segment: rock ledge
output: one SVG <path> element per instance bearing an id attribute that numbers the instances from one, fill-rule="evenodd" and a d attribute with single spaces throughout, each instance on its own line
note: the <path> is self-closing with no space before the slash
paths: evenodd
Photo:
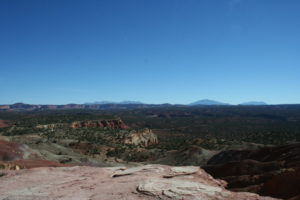
<path id="1" fill-rule="evenodd" d="M 0 199 L 39 199 L 80 200 L 94 200 L 99 199 L 103 200 L 120 199 L 136 200 L 139 199 L 151 200 L 156 199 L 177 199 L 194 200 L 198 199 L 205 200 L 219 200 L 226 199 L 230 200 L 234 199 L 245 200 L 269 200 L 274 199 L 269 197 L 262 197 L 255 194 L 242 192 L 231 192 L 223 188 L 227 184 L 223 181 L 214 179 L 200 168 L 191 166 L 183 167 L 173 167 L 161 165 L 145 165 L 133 168 L 117 167 L 101 168 L 81 166 L 53 168 L 49 167 L 36 168 L 17 171 L 2 171 L 3 175 L 0 182 Z"/>

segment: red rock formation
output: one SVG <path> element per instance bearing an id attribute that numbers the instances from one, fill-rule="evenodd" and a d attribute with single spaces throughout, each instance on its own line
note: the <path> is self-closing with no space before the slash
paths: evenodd
<path id="1" fill-rule="evenodd" d="M 11 121 L 5 120 L 0 120 L 0 128 L 9 127 L 13 126 L 13 123 Z"/>
<path id="2" fill-rule="evenodd" d="M 126 129 L 129 127 L 121 120 L 94 120 L 90 121 L 77 121 L 72 123 L 71 126 L 73 128 L 90 127 L 99 128 L 103 128 L 120 129 Z"/>
<path id="3" fill-rule="evenodd" d="M 52 199 L 69 200 L 73 199 L 108 200 L 120 199 L 129 200 L 137 200 L 142 199 L 146 200 L 167 199 L 175 199 L 194 200 L 198 199 L 211 200 L 271 200 L 274 198 L 263 197 L 250 193 L 246 193 L 230 192 L 224 188 L 225 181 L 215 180 L 198 167 L 174 167 L 159 165 L 146 165 L 127 169 L 123 167 L 103 168 L 75 166 L 77 167 L 53 168 L 40 168 L 16 171 L 6 171 L 4 176 L 1 177 L 0 186 L 0 194 L 1 199 Z"/>
<path id="4" fill-rule="evenodd" d="M 16 143 L 3 140 L 0 140 L 0 161 L 7 161 L 12 160 L 19 159 L 23 157 L 23 153 L 20 148 L 22 146 Z"/>

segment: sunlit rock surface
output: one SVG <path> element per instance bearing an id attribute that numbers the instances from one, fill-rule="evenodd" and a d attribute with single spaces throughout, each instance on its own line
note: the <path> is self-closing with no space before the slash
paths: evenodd
<path id="1" fill-rule="evenodd" d="M 158 139 L 156 135 L 153 133 L 151 129 L 146 128 L 138 131 L 131 131 L 126 137 L 124 141 L 125 144 L 131 144 L 139 146 L 146 147 L 150 145 L 156 144 L 158 143 Z"/>
<path id="2" fill-rule="evenodd" d="M 133 168 L 118 167 L 102 168 L 80 166 L 55 168 L 47 167 L 38 168 L 15 171 L 2 171 L 0 186 L 0 199 L 6 200 L 25 199 L 36 199 L 43 200 L 47 199 L 72 200 L 96 200 L 127 199 L 125 200 L 144 199 L 148 200 L 157 199 L 179 199 L 192 200 L 196 199 L 207 200 L 218 200 L 226 199 L 231 200 L 235 199 L 244 200 L 271 200 L 272 198 L 259 196 L 251 193 L 230 192 L 223 187 L 227 184 L 223 181 L 214 179 L 200 168 L 196 167 L 174 167 L 159 165 L 146 165 Z"/>

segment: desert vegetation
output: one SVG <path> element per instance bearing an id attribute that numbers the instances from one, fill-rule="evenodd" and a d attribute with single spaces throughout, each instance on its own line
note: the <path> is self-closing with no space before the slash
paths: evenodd
<path id="1" fill-rule="evenodd" d="M 193 165 L 200 166 L 217 178 L 221 178 L 229 182 L 228 188 L 237 191 L 248 191 L 270 196 L 290 197 L 285 194 L 276 194 L 270 187 L 270 181 L 281 177 L 285 173 L 292 173 L 298 169 L 300 132 L 300 105 L 278 105 L 273 106 L 174 106 L 107 110 L 91 109 L 32 110 L 28 111 L 0 111 L 0 118 L 5 126 L 0 127 L 0 136 L 7 141 L 12 141 L 13 145 L 8 144 L 2 151 L 2 158 L 13 158 L 0 165 L 4 168 L 29 168 L 33 166 L 43 166 L 49 164 L 39 160 L 50 160 L 53 166 L 83 165 L 96 166 L 134 166 L 142 164 Z M 10 153 L 12 147 L 18 147 L 18 158 L 34 159 L 34 161 L 14 161 L 16 156 Z M 221 173 L 227 169 L 231 169 L 229 175 Z"/>

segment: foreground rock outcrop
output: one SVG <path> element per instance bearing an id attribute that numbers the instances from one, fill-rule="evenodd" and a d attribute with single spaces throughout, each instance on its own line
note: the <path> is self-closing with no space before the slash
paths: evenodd
<path id="1" fill-rule="evenodd" d="M 12 200 L 13 199 L 36 199 L 43 200 L 48 199 L 71 200 L 93 200 L 99 199 L 104 200 L 121 199 L 125 200 L 144 199 L 148 200 L 157 199 L 179 199 L 192 200 L 196 199 L 207 200 L 235 199 L 244 200 L 271 200 L 272 198 L 259 196 L 251 193 L 230 192 L 223 187 L 227 184 L 223 181 L 214 179 L 198 167 L 172 167 L 160 165 L 146 165 L 128 169 L 120 167 L 106 168 L 86 167 L 80 166 L 71 167 L 51 168 L 47 167 L 16 171 L 3 171 L 0 183 L 0 199 Z"/>

